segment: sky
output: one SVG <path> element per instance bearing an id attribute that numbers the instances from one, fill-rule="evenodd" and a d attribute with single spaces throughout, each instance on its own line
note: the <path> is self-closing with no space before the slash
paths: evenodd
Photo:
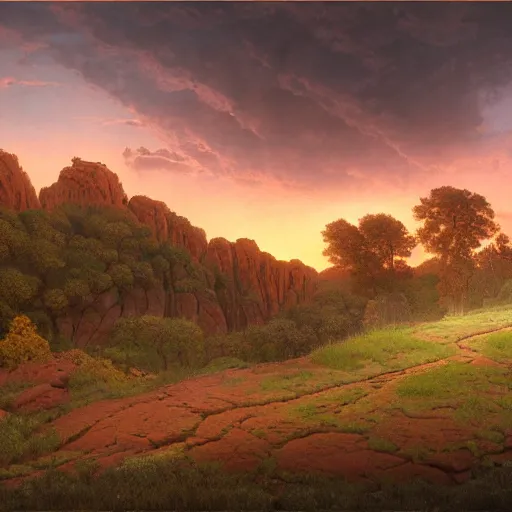
<path id="1" fill-rule="evenodd" d="M 282 260 L 299 259 L 321 271 L 328 266 L 321 234 L 325 225 L 341 217 L 355 224 L 365 213 L 391 213 L 411 230 L 417 229 L 410 209 L 434 187 L 450 185 L 482 194 L 489 200 L 505 233 L 512 235 L 512 30 L 512 3 L 225 3 L 120 3 L 0 2 L 0 148 L 16 154 L 37 190 L 54 182 L 73 157 L 102 162 L 119 175 L 128 196 L 142 194 L 164 202 L 174 211 L 206 230 L 208 238 L 253 238 L 261 249 Z M 426 257 L 419 247 L 409 262 L 416 265 Z"/>

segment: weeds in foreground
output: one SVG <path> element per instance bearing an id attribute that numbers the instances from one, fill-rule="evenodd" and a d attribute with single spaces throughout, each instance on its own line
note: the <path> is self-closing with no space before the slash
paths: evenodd
<path id="1" fill-rule="evenodd" d="M 30 416 L 11 414 L 0 422 L 0 464 L 5 466 L 22 461 L 25 459 L 32 459 L 41 455 L 55 451 L 60 444 L 60 440 L 56 432 L 52 429 L 46 429 L 41 432 L 39 430 L 44 422 L 41 416 L 34 415 Z"/>
<path id="2" fill-rule="evenodd" d="M 399 485 L 382 482 L 371 487 L 347 483 L 343 479 L 312 474 L 290 474 L 279 471 L 277 463 L 273 458 L 264 459 L 258 469 L 252 473 L 237 474 L 225 472 L 219 464 L 200 465 L 183 458 L 155 458 L 147 457 L 143 460 L 108 469 L 95 478 L 94 473 L 97 467 L 93 459 L 75 474 L 65 473 L 55 469 L 48 470 L 42 477 L 27 481 L 19 488 L 0 487 L 0 510 L 24 509 L 39 510 L 75 510 L 79 509 L 114 510 L 227 510 L 231 509 L 258 510 L 324 510 L 329 509 L 374 510 L 390 509 L 401 510 L 466 510 L 470 511 L 495 509 L 508 510 L 512 501 L 512 467 L 482 468 L 479 478 L 457 486 L 436 486 L 419 481 Z"/>
<path id="3" fill-rule="evenodd" d="M 8 411 L 12 409 L 13 404 L 18 396 L 26 389 L 32 386 L 32 384 L 26 382 L 20 381 L 12 381 L 7 383 L 0 387 L 0 409 Z"/>

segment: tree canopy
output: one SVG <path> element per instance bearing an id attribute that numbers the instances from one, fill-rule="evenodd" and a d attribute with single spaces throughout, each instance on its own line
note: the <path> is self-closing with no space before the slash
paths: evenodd
<path id="1" fill-rule="evenodd" d="M 386 280 L 397 272 L 402 272 L 406 270 L 403 258 L 409 257 L 413 248 L 417 245 L 415 238 L 408 231 L 404 224 L 390 215 L 381 213 L 367 215 L 360 219 L 357 227 L 342 218 L 327 225 L 322 233 L 324 241 L 328 245 L 323 253 L 336 266 L 348 271 L 355 278 L 358 288 L 374 295 L 380 287 L 386 287 Z"/>
<path id="2" fill-rule="evenodd" d="M 474 251 L 480 247 L 483 241 L 492 237 L 499 231 L 499 227 L 494 220 L 494 212 L 484 196 L 463 189 L 459 189 L 449 186 L 445 186 L 431 190 L 430 195 L 420 199 L 420 204 L 412 208 L 415 220 L 423 222 L 423 226 L 418 229 L 417 234 L 418 238 L 428 252 L 439 257 L 441 263 L 439 290 L 443 300 L 447 301 L 450 310 L 454 312 L 462 312 L 467 299 L 471 278 L 474 272 Z"/>

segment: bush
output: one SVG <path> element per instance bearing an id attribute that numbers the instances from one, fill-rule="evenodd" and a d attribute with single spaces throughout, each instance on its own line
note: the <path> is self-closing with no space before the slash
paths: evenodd
<path id="1" fill-rule="evenodd" d="M 166 318 L 151 316 L 121 318 L 116 324 L 109 339 L 109 347 L 105 352 L 117 362 L 127 366 L 135 366 L 152 372 L 167 371 L 171 365 L 176 364 L 186 367 L 198 366 L 204 362 L 204 351 L 203 332 L 195 323 L 181 318 Z"/>
<path id="2" fill-rule="evenodd" d="M 284 360 L 305 355 L 318 345 L 318 339 L 312 329 L 306 326 L 299 329 L 293 321 L 285 319 L 276 318 L 264 325 L 255 325 L 251 326 L 243 333 L 242 338 L 241 354 L 243 359 L 256 362 L 266 362 Z"/>
<path id="3" fill-rule="evenodd" d="M 78 389 L 96 385 L 103 383 L 109 385 L 113 385 L 126 382 L 127 378 L 126 374 L 120 370 L 116 368 L 111 360 L 102 358 L 94 358 L 85 354 L 84 358 L 78 358 L 74 361 L 81 361 L 78 363 L 79 367 L 70 375 L 69 384 L 70 389 Z"/>
<path id="4" fill-rule="evenodd" d="M 20 364 L 30 361 L 44 362 L 51 358 L 51 353 L 50 346 L 47 340 L 38 335 L 35 326 L 27 316 L 22 315 L 14 318 L 11 323 L 9 331 L 6 337 L 0 341 L 0 365 L 9 368 L 14 368 Z"/>

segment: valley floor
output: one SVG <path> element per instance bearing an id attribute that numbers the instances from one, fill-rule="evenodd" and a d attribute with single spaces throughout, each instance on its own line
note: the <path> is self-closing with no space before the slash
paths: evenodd
<path id="1" fill-rule="evenodd" d="M 316 477 L 330 482 L 339 493 L 342 479 L 378 493 L 381 485 L 404 485 L 412 495 L 419 492 L 410 481 L 420 479 L 434 486 L 447 502 L 451 487 L 477 486 L 487 472 L 497 472 L 494 480 L 501 490 L 484 507 L 511 500 L 512 460 L 512 309 L 499 308 L 426 324 L 379 331 L 320 349 L 310 356 L 281 363 L 264 364 L 192 378 L 139 395 L 90 403 L 56 416 L 43 426 L 59 435 L 54 452 L 5 465 L 0 475 L 6 500 L 19 500 L 30 507 L 30 487 L 33 477 L 51 478 L 43 473 L 49 468 L 53 478 L 61 470 L 66 474 L 82 474 L 90 462 L 91 475 L 102 469 L 116 467 L 139 474 L 140 494 L 144 495 L 144 473 L 167 463 L 179 468 L 181 462 L 218 468 L 213 471 L 237 478 L 245 473 L 255 476 L 279 494 L 283 487 L 292 486 L 301 497 L 287 497 L 276 507 L 276 498 L 244 497 L 246 507 L 238 501 L 230 502 L 240 508 L 250 508 L 252 498 L 257 508 L 320 508 L 323 498 L 301 495 Z M 40 506 L 65 507 L 66 501 L 61 490 Z M 153 501 L 139 497 L 126 506 L 140 507 Z M 46 366 L 49 373 L 57 371 L 58 361 Z M 435 495 L 431 490 L 422 494 L 425 503 Z M 12 377 L 3 375 L 4 387 L 10 384 Z M 408 507 L 403 497 L 397 507 Z M 326 492 L 325 483 L 318 483 L 319 488 Z M 306 482 L 299 491 L 296 483 Z M 474 497 L 468 504 L 478 506 Z M 196 502 L 189 496 L 190 508 Z M 215 507 L 215 501 L 202 507 Z M 86 499 L 80 507 L 87 508 Z"/>

